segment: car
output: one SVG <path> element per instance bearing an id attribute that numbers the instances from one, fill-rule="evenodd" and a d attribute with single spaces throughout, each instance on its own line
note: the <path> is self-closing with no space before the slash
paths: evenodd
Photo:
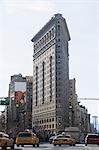
<path id="1" fill-rule="evenodd" d="M 12 149 L 14 149 L 14 140 L 13 139 L 9 137 L 9 135 L 3 132 L 0 132 L 0 147 L 3 149 L 7 149 L 5 148 L 10 147 Z"/>
<path id="2" fill-rule="evenodd" d="M 85 144 L 87 147 L 87 144 L 97 144 L 99 147 L 99 134 L 87 134 L 85 138 Z"/>
<path id="3" fill-rule="evenodd" d="M 36 144 L 38 148 L 39 146 L 39 138 L 36 136 L 37 135 L 30 131 L 22 131 L 24 132 L 19 132 L 16 137 L 16 141 L 15 142 L 18 148 L 21 144 L 21 146 L 28 145 L 33 145 L 34 148 Z"/>
<path id="4" fill-rule="evenodd" d="M 49 139 L 49 143 L 52 144 L 53 139 L 57 136 L 51 136 Z"/>
<path id="5" fill-rule="evenodd" d="M 75 139 L 73 138 L 69 135 L 60 135 L 56 136 L 53 140 L 52 143 L 54 146 L 59 145 L 59 146 L 64 145 L 76 146 L 75 145 Z"/>

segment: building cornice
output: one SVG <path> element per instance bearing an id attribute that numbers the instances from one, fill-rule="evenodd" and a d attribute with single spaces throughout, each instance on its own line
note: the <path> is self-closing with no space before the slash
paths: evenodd
<path id="1" fill-rule="evenodd" d="M 63 18 L 61 14 L 55 14 L 42 28 L 41 29 L 31 40 L 32 42 L 36 42 L 38 39 L 42 37 L 42 35 L 44 35 L 52 26 L 57 24 L 58 19 L 62 19 L 65 23 L 65 25 L 67 32 L 68 36 L 68 40 L 70 40 L 70 36 L 69 33 L 65 19 Z"/>

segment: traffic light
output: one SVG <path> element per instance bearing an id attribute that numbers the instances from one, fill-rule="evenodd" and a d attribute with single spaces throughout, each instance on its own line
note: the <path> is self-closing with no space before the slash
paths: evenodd
<path id="1" fill-rule="evenodd" d="M 17 102 L 16 105 L 17 109 L 19 106 L 19 104 Z"/>

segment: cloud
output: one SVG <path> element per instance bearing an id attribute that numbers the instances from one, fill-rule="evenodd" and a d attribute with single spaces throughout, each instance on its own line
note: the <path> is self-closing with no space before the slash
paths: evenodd
<path id="1" fill-rule="evenodd" d="M 18 0 L 4 0 L 3 3 L 4 8 L 5 6 L 5 10 L 8 14 L 12 15 L 20 11 L 31 11 L 44 12 L 48 12 L 54 9 L 52 3 L 50 1 L 46 0 L 47 1 L 41 0 L 37 1 L 39 0 L 31 0 L 33 1 L 29 0 L 23 0 L 25 1 L 21 0 L 20 1 Z"/>

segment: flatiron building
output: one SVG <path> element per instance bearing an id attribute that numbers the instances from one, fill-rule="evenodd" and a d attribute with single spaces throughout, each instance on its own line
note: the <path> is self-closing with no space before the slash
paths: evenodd
<path id="1" fill-rule="evenodd" d="M 32 39 L 33 45 L 33 97 L 32 118 L 32 125 L 34 129 L 40 132 L 40 131 L 44 131 L 50 134 L 64 130 L 69 124 L 68 125 L 69 116 L 68 112 L 69 84 L 69 57 L 68 46 L 68 42 L 70 39 L 70 37 L 66 22 L 64 18 L 63 18 L 61 14 L 55 14 L 41 29 Z"/>

